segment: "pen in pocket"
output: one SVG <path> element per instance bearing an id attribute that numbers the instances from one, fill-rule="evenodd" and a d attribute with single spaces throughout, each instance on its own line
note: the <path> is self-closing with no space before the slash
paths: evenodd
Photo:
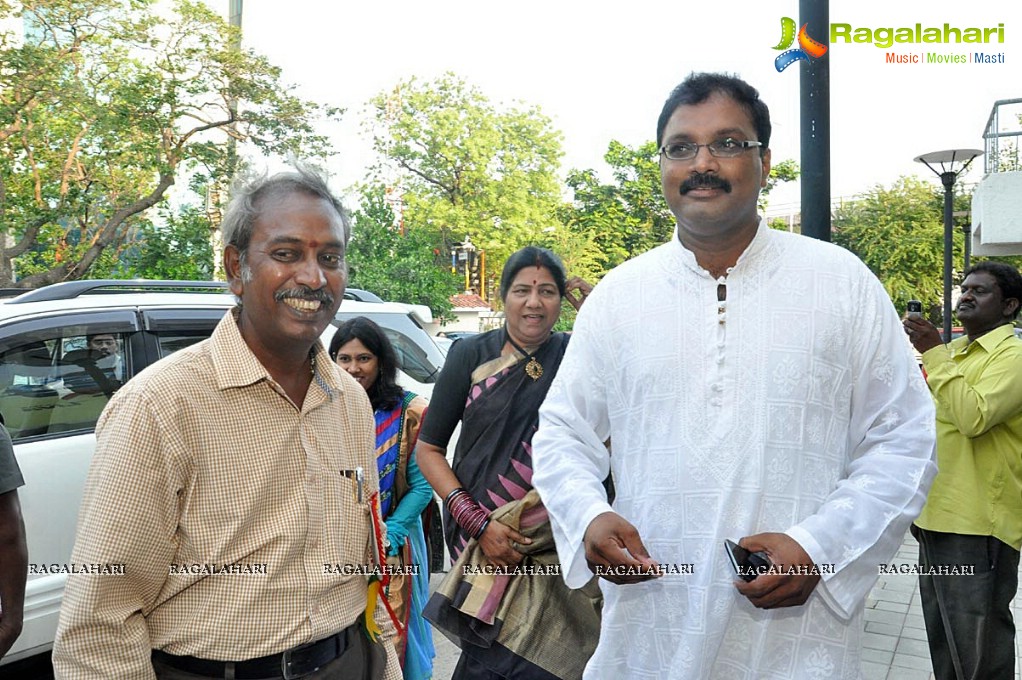
<path id="1" fill-rule="evenodd" d="M 356 499 L 359 504 L 364 503 L 364 469 L 360 466 L 353 470 L 349 469 L 344 469 L 340 470 L 340 474 L 344 477 L 355 480 L 356 489 Z"/>

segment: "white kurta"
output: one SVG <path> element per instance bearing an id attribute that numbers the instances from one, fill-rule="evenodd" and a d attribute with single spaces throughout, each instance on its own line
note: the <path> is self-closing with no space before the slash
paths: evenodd
<path id="1" fill-rule="evenodd" d="M 568 350 L 540 414 L 540 428 L 534 439 L 534 483 L 548 508 L 567 585 L 579 588 L 589 576 L 581 540 L 591 519 L 609 509 L 601 482 L 612 469 L 617 495 L 613 509 L 635 525 L 652 557 L 662 564 L 692 565 L 693 573 L 668 575 L 642 584 L 619 586 L 600 581 L 606 598 L 600 642 L 584 677 L 610 679 L 859 678 L 864 598 L 903 540 L 909 522 L 919 513 L 934 473 L 934 407 L 894 309 L 880 283 L 856 257 L 834 245 L 773 230 L 763 225 L 726 279 L 727 301 L 717 302 L 717 283 L 676 239 L 613 270 L 596 288 L 579 314 Z M 733 588 L 734 573 L 723 550 L 724 539 L 780 530 L 797 540 L 818 565 L 834 565 L 803 607 L 757 610 Z M 612 439 L 612 455 L 602 443 Z"/>

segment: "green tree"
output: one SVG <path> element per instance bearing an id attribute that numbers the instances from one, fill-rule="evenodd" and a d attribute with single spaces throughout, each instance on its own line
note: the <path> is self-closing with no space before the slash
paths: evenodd
<path id="1" fill-rule="evenodd" d="M 938 318 L 943 292 L 943 191 L 938 184 L 908 176 L 899 178 L 890 188 L 878 185 L 835 211 L 833 241 L 856 254 L 876 274 L 899 309 L 910 299 L 920 299 L 929 310 L 931 319 Z M 954 231 L 953 260 L 956 272 L 956 284 L 960 278 L 964 251 L 964 234 L 957 227 Z M 961 193 L 955 197 L 955 210 L 968 210 L 969 196 Z"/>
<path id="2" fill-rule="evenodd" d="M 1019 147 L 1017 142 L 1012 140 L 998 140 L 999 142 L 997 149 L 992 155 L 992 164 L 996 172 L 1010 172 L 1022 170 L 1022 157 L 1020 157 Z M 1020 116 L 1020 124 L 1022 124 L 1022 116 Z"/>
<path id="3" fill-rule="evenodd" d="M 450 72 L 429 83 L 412 78 L 372 99 L 370 106 L 375 116 L 368 130 L 382 163 L 377 167 L 376 182 L 401 189 L 404 207 L 402 219 L 408 234 L 427 233 L 440 235 L 435 245 L 447 256 L 451 246 L 469 236 L 477 248 L 486 250 L 488 266 L 496 273 L 508 255 L 521 246 L 542 241 L 545 228 L 554 227 L 561 189 L 557 174 L 561 155 L 561 136 L 537 107 L 518 105 L 508 107 L 495 105 L 481 91 Z"/>
<path id="4" fill-rule="evenodd" d="M 594 262 L 589 275 L 596 279 L 617 265 L 668 240 L 672 234 L 675 220 L 662 196 L 656 143 L 651 142 L 632 148 L 612 139 L 604 158 L 611 168 L 614 184 L 602 184 L 595 170 L 573 170 L 568 174 L 567 183 L 573 194 L 573 202 L 562 210 L 562 219 L 569 232 L 584 235 Z"/>
<path id="5" fill-rule="evenodd" d="M 766 187 L 761 191 L 760 195 L 759 204 L 760 210 L 764 210 L 768 203 L 768 197 L 772 190 L 782 183 L 793 181 L 799 178 L 801 172 L 798 163 L 792 159 L 786 159 L 772 165 Z"/>
<path id="6" fill-rule="evenodd" d="M 139 227 L 135 242 L 124 249 L 113 275 L 134 278 L 183 280 L 210 280 L 213 276 L 212 266 L 213 254 L 209 236 L 211 225 L 209 217 L 204 210 L 192 205 L 184 205 L 176 215 L 165 207 L 160 209 L 160 222 L 145 221 Z"/>
<path id="7" fill-rule="evenodd" d="M 450 296 L 458 292 L 459 279 L 446 264 L 450 260 L 442 256 L 438 247 L 438 235 L 425 228 L 407 230 L 403 236 L 395 226 L 395 215 L 386 200 L 386 189 L 378 185 L 369 185 L 362 189 L 361 207 L 353 216 L 353 230 L 347 253 L 350 286 L 368 290 L 387 300 L 424 305 L 428 306 L 436 319 L 445 322 L 454 320 Z"/>
<path id="8" fill-rule="evenodd" d="M 145 211 L 157 205 L 182 173 L 191 172 L 210 177 L 229 176 L 227 138 L 250 143 L 265 154 L 324 154 L 329 146 L 313 127 L 321 116 L 334 117 L 340 112 L 300 99 L 279 80 L 279 70 L 254 52 L 231 48 L 235 32 L 201 1 L 177 0 L 171 9 L 148 0 L 24 0 L 17 16 L 9 4 L 0 4 L 0 19 L 21 16 L 26 29 L 22 41 L 6 34 L 0 45 L 0 285 L 36 286 L 85 276 L 109 248 L 116 251 L 145 220 Z"/>

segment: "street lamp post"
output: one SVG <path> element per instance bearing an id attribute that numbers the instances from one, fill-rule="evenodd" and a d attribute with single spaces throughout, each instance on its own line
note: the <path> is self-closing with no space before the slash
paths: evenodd
<path id="1" fill-rule="evenodd" d="M 470 240 L 470 238 L 467 234 L 464 242 L 456 246 L 458 260 L 462 262 L 464 267 L 465 285 L 465 293 L 468 294 L 472 292 L 471 285 L 471 275 L 475 260 L 476 246 Z"/>
<path id="2" fill-rule="evenodd" d="M 923 163 L 940 178 L 944 188 L 944 245 L 943 282 L 943 338 L 945 343 L 950 342 L 952 331 L 951 277 L 952 273 L 953 238 L 953 188 L 958 176 L 967 169 L 973 159 L 983 153 L 980 149 L 956 149 L 932 152 L 918 156 L 913 160 Z"/>

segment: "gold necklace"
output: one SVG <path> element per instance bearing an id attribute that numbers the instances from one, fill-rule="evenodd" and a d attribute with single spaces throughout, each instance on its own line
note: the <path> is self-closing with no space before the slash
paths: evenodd
<path id="1" fill-rule="evenodd" d="M 543 368 L 541 364 L 536 358 L 534 353 L 530 353 L 516 343 L 506 331 L 508 342 L 521 354 L 525 356 L 528 360 L 524 369 L 526 374 L 534 381 L 538 380 L 543 374 Z"/>

